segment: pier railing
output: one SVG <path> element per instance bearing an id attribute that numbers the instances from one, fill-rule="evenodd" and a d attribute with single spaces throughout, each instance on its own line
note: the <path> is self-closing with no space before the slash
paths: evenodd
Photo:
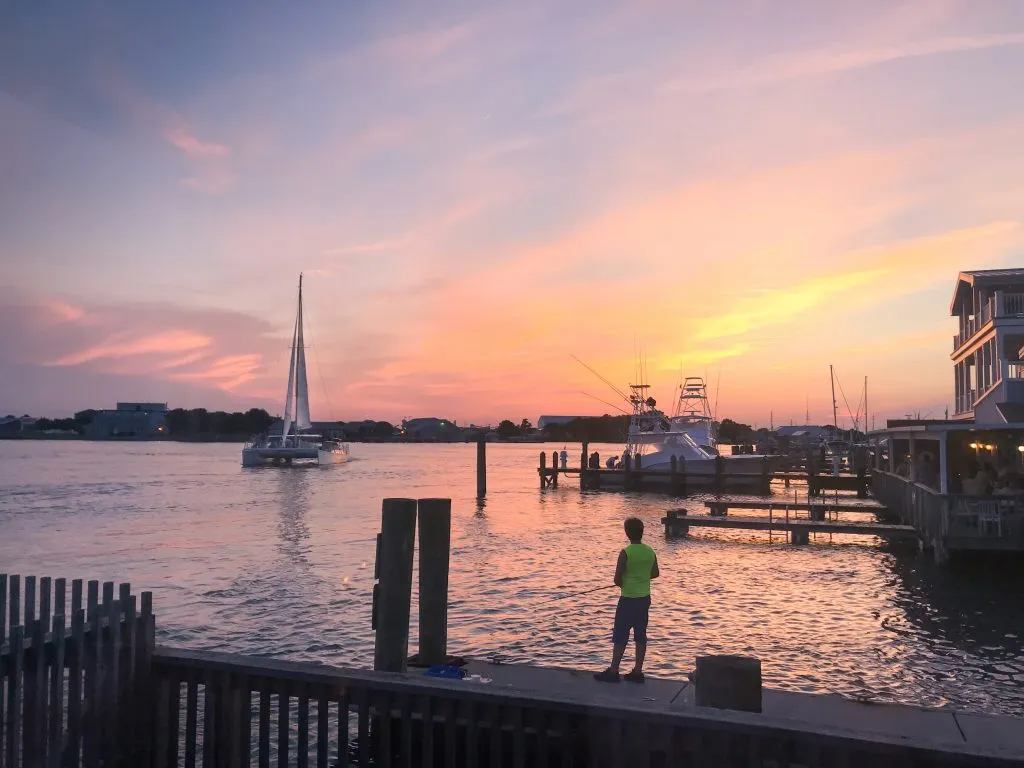
<path id="1" fill-rule="evenodd" d="M 1024 498 L 1005 496 L 980 496 L 960 494 L 942 494 L 930 487 L 889 472 L 874 470 L 872 474 L 872 491 L 877 499 L 900 517 L 902 522 L 913 525 L 926 543 L 931 545 L 937 542 L 958 549 L 983 549 L 1024 548 Z"/>
<path id="2" fill-rule="evenodd" d="M 148 687 L 154 628 L 150 592 L 142 593 L 140 601 L 127 584 L 104 583 L 90 582 L 73 581 L 68 595 L 66 579 L 0 574 L 0 767 L 9 768 L 24 766 L 130 766 L 146 764 L 150 742 L 144 694 Z"/>
<path id="3" fill-rule="evenodd" d="M 153 674 L 157 684 L 155 766 L 270 766 L 486 766 L 609 766 L 691 765 L 825 768 L 829 766 L 1010 765 L 1009 760 L 987 759 L 967 751 L 911 746 L 897 738 L 857 736 L 741 712 L 718 710 L 659 711 L 609 698 L 584 704 L 559 694 L 490 689 L 486 684 L 337 668 L 314 664 L 158 648 L 153 660 Z"/>

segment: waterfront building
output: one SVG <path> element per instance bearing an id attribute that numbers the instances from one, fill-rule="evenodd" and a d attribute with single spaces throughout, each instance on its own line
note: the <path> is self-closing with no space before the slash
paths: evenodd
<path id="1" fill-rule="evenodd" d="M 100 410 L 96 412 L 91 421 L 85 428 L 85 438 L 97 440 L 131 438 L 138 439 L 157 439 L 168 435 L 168 428 L 166 423 L 167 403 L 139 402 L 118 402 L 115 409 Z"/>
<path id="2" fill-rule="evenodd" d="M 968 271 L 959 273 L 949 312 L 958 319 L 958 332 L 953 336 L 954 420 L 994 424 L 1024 421 L 1024 292 L 1024 268 Z"/>

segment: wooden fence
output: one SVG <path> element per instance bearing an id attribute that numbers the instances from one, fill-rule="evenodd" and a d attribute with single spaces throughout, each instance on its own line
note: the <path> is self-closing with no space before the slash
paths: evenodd
<path id="1" fill-rule="evenodd" d="M 145 703 L 154 639 L 151 593 L 143 592 L 139 602 L 128 584 L 103 583 L 88 581 L 83 595 L 83 580 L 73 580 L 68 595 L 66 579 L 0 574 L 0 768 L 67 766 L 71 768 L 101 766 L 131 766 L 147 764 L 150 744 L 150 709 Z"/>
<path id="2" fill-rule="evenodd" d="M 1011 766 L 1016 760 L 980 754 L 966 747 L 942 749 L 882 736 L 852 736 L 844 732 L 767 719 L 757 714 L 719 710 L 658 711 L 609 699 L 586 704 L 556 692 L 545 694 L 491 689 L 487 685 L 206 652 L 158 648 L 153 657 L 153 674 L 158 686 L 155 766 L 174 766 L 314 766 L 421 766 L 425 768 L 558 766 L 619 767 L 682 766 L 785 768 L 947 766 Z"/>

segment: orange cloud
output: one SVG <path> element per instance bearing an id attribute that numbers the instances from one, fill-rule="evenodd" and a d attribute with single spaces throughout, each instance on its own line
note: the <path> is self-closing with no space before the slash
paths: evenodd
<path id="1" fill-rule="evenodd" d="M 44 306 L 52 315 L 56 322 L 74 322 L 82 319 L 85 315 L 85 311 L 81 308 L 60 299 L 52 299 L 44 302 Z"/>
<path id="2" fill-rule="evenodd" d="M 231 392 L 237 389 L 241 385 L 254 379 L 263 366 L 262 356 L 258 354 L 227 355 L 213 360 L 207 368 L 193 371 L 173 374 L 171 378 L 187 381 L 209 381 L 222 390 Z"/>

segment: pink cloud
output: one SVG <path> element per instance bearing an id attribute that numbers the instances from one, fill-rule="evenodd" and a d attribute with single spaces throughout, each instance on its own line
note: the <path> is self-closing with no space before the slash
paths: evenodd
<path id="1" fill-rule="evenodd" d="M 223 157 L 229 154 L 229 150 L 225 145 L 202 141 L 182 126 L 166 131 L 165 136 L 166 140 L 178 149 L 191 158 L 200 158 Z"/>
<path id="2" fill-rule="evenodd" d="M 1024 32 L 970 36 L 953 36 L 906 42 L 886 46 L 855 49 L 818 50 L 771 58 L 732 72 L 715 75 L 694 74 L 670 81 L 663 86 L 667 91 L 697 94 L 769 85 L 792 80 L 816 77 L 857 70 L 906 59 L 1024 45 Z"/>
<path id="3" fill-rule="evenodd" d="M 116 334 L 99 343 L 78 352 L 63 356 L 47 364 L 53 366 L 73 366 L 104 359 L 113 359 L 161 353 L 188 351 L 209 346 L 213 338 L 196 332 L 180 330 L 169 330 L 133 338 L 129 338 L 125 333 Z"/>

